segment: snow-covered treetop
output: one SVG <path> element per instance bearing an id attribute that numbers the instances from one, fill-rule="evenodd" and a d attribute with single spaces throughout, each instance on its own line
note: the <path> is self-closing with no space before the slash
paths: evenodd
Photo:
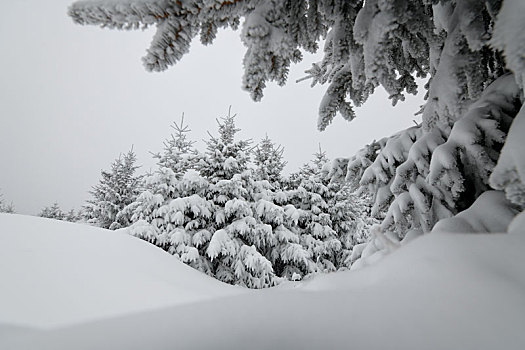
<path id="1" fill-rule="evenodd" d="M 6 204 L 3 198 L 3 194 L 0 192 L 0 213 L 13 213 L 15 212 L 13 204 Z"/>
<path id="2" fill-rule="evenodd" d="M 221 142 L 227 145 L 233 143 L 234 141 L 235 134 L 241 130 L 235 127 L 235 119 L 236 115 L 231 115 L 231 106 L 229 110 L 227 116 L 221 118 L 220 122 L 217 118 L 218 129 L 220 137 Z"/>
<path id="3" fill-rule="evenodd" d="M 202 175 L 210 180 L 214 183 L 224 179 L 228 180 L 232 178 L 234 174 L 239 174 L 248 169 L 248 164 L 250 160 L 250 152 L 249 147 L 252 140 L 235 140 L 235 134 L 241 130 L 235 127 L 235 119 L 236 115 L 232 115 L 230 107 L 227 116 L 217 119 L 219 137 L 215 136 L 208 132 L 210 138 L 206 141 L 206 151 L 202 158 L 196 166 Z"/>
<path id="4" fill-rule="evenodd" d="M 196 157 L 197 152 L 193 145 L 196 141 L 188 140 L 188 133 L 191 131 L 188 125 L 184 123 L 184 113 L 179 124 L 175 122 L 171 126 L 174 132 L 164 143 L 164 148 L 163 152 L 154 154 L 154 157 L 158 159 L 158 165 L 162 168 L 170 168 L 177 176 L 181 177 L 191 166 Z"/>
<path id="5" fill-rule="evenodd" d="M 505 66 L 501 54 L 492 47 L 502 50 L 508 65 L 522 85 L 524 76 L 523 49 L 525 43 L 523 13 L 523 0 L 401 0 L 397 1 L 377 0 L 297 0 L 291 1 L 225 0 L 95 0 L 75 2 L 69 9 L 69 14 L 76 23 L 121 29 L 132 29 L 156 25 L 157 31 L 143 61 L 149 71 L 161 71 L 176 63 L 189 49 L 192 39 L 199 34 L 202 44 L 212 43 L 219 28 L 229 27 L 237 28 L 243 18 L 242 41 L 247 47 L 244 63 L 245 70 L 243 86 L 255 100 L 260 100 L 267 81 L 274 81 L 281 85 L 285 84 L 290 64 L 302 60 L 301 50 L 315 52 L 321 39 L 325 38 L 324 57 L 307 72 L 313 83 L 325 83 L 329 85 L 320 106 L 318 128 L 325 129 L 338 111 L 347 121 L 356 117 L 352 105 L 360 106 L 379 85 L 388 92 L 394 104 L 403 99 L 405 93 L 415 94 L 417 90 L 416 77 L 429 77 L 427 103 L 423 109 L 423 127 L 428 130 L 438 126 L 450 126 L 468 107 L 471 100 L 478 98 L 486 85 L 503 73 Z"/>
<path id="6" fill-rule="evenodd" d="M 92 198 L 87 201 L 84 214 L 88 222 L 96 224 L 101 227 L 115 229 L 129 225 L 129 218 L 123 216 L 119 218 L 118 214 L 122 209 L 133 202 L 140 193 L 142 189 L 143 175 L 136 175 L 136 170 L 140 167 L 136 165 L 136 156 L 133 149 L 115 159 L 111 166 L 111 171 L 101 170 L 101 178 L 98 184 L 91 189 L 90 193 Z"/>
<path id="7" fill-rule="evenodd" d="M 284 149 L 281 145 L 277 145 L 266 135 L 254 149 L 254 161 L 256 168 L 256 175 L 262 180 L 267 180 L 273 183 L 279 182 L 281 178 L 281 174 L 287 162 L 283 160 Z"/>

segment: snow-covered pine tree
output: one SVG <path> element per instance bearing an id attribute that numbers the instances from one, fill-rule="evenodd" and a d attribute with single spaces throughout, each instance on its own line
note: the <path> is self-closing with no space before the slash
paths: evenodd
<path id="1" fill-rule="evenodd" d="M 172 127 L 175 131 L 164 143 L 163 152 L 154 154 L 158 167 L 153 173 L 146 176 L 144 190 L 135 201 L 126 207 L 123 211 L 129 214 L 133 223 L 128 230 L 130 234 L 145 240 L 169 252 L 185 263 L 205 273 L 212 275 L 210 263 L 205 254 L 206 247 L 215 229 L 213 214 L 215 210 L 212 202 L 208 201 L 206 197 L 210 191 L 210 183 L 198 174 L 194 169 L 198 160 L 198 153 L 194 146 L 194 142 L 188 138 L 189 128 L 182 117 L 180 123 L 174 123 Z"/>
<path id="2" fill-rule="evenodd" d="M 42 209 L 38 216 L 57 220 L 65 220 L 66 216 L 66 215 L 62 210 L 59 205 L 58 202 L 54 202 L 51 206 L 47 206 Z"/>
<path id="3" fill-rule="evenodd" d="M 300 235 L 302 232 L 298 224 L 302 212 L 289 203 L 286 191 L 278 190 L 272 188 L 265 191 L 262 188 L 255 197 L 255 203 L 253 203 L 253 214 L 259 226 L 260 234 L 250 237 L 250 241 L 271 261 L 274 272 L 277 276 L 291 280 L 297 280 L 312 272 L 316 271 L 315 265 L 311 260 L 311 253 L 301 245 Z M 259 182 L 261 185 L 265 182 Z"/>
<path id="4" fill-rule="evenodd" d="M 373 225 L 377 225 L 379 221 L 371 216 L 371 197 L 366 193 L 362 193 L 354 191 L 350 183 L 342 182 L 338 183 L 330 182 L 329 187 L 336 193 L 328 202 L 330 215 L 332 223 L 332 227 L 337 234 L 342 246 L 341 254 L 336 257 L 335 265 L 339 268 L 350 267 L 352 261 L 351 257 L 354 251 L 356 246 L 368 242 L 370 234 L 370 229 Z"/>
<path id="5" fill-rule="evenodd" d="M 139 195 L 135 201 L 126 207 L 123 211 L 134 222 L 141 220 L 145 220 L 149 223 L 155 223 L 155 225 L 160 232 L 166 232 L 166 226 L 164 221 L 156 216 L 156 210 L 176 198 L 181 194 L 176 189 L 179 182 L 188 170 L 194 168 L 198 158 L 198 152 L 193 146 L 195 142 L 188 139 L 189 126 L 184 124 L 184 114 L 179 124 L 174 122 L 172 127 L 175 132 L 170 135 L 164 142 L 164 148 L 162 153 L 153 153 L 154 158 L 158 159 L 157 164 L 158 168 L 152 173 L 147 175 L 144 180 L 145 191 Z M 141 237 L 155 244 L 156 238 L 149 236 L 152 231 L 148 230 L 145 233 L 149 232 L 147 236 Z M 165 243 L 159 243 L 161 247 Z"/>
<path id="6" fill-rule="evenodd" d="M 197 168 L 203 177 L 207 178 L 210 182 L 214 184 L 221 180 L 229 180 L 236 174 L 240 174 L 247 169 L 250 161 L 250 148 L 251 140 L 235 140 L 235 134 L 241 129 L 237 129 L 235 125 L 235 119 L 236 115 L 231 115 L 231 106 L 228 111 L 228 115 L 217 120 L 219 136 L 214 136 L 209 132 L 209 138 L 206 142 L 206 150 L 204 155 L 197 165 Z"/>
<path id="7" fill-rule="evenodd" d="M 0 213 L 15 213 L 15 211 L 13 203 L 8 203 L 10 204 L 5 203 L 4 198 L 3 200 L 3 195 L 4 194 L 0 193 Z"/>
<path id="8" fill-rule="evenodd" d="M 159 168 L 167 168 L 171 169 L 177 178 L 181 178 L 188 169 L 194 168 L 198 153 L 194 146 L 195 141 L 188 139 L 188 133 L 192 131 L 187 124 L 184 124 L 184 114 L 183 113 L 180 123 L 174 122 L 171 127 L 174 131 L 169 138 L 164 141 L 164 147 L 163 152 L 154 154 L 154 158 L 158 159 L 158 164 Z"/>
<path id="9" fill-rule="evenodd" d="M 130 226 L 131 222 L 131 217 L 122 210 L 136 199 L 142 188 L 142 175 L 136 175 L 136 170 L 140 167 L 135 165 L 136 161 L 136 155 L 132 149 L 125 154 L 120 156 L 112 163 L 110 171 L 101 171 L 102 178 L 96 186 L 89 192 L 92 198 L 87 201 L 83 212 L 88 223 L 104 228 L 113 229 Z"/>
<path id="10" fill-rule="evenodd" d="M 78 222 L 80 219 L 80 213 L 77 212 L 73 209 L 71 209 L 71 210 L 65 213 L 64 214 L 64 220 L 70 222 Z"/>
<path id="11" fill-rule="evenodd" d="M 231 107 L 227 116 L 217 120 L 219 137 L 209 134 L 210 138 L 206 142 L 207 148 L 198 165 L 199 173 L 210 182 L 210 190 L 207 197 L 215 206 L 215 231 L 206 250 L 207 256 L 212 260 L 215 277 L 227 283 L 239 284 L 252 288 L 261 288 L 275 285 L 278 281 L 273 270 L 271 262 L 258 250 L 262 248 L 261 243 L 271 241 L 273 233 L 270 228 L 256 220 L 252 208 L 256 193 L 260 192 L 264 185 L 255 181 L 253 171 L 248 168 L 250 157 L 250 140 L 235 140 L 235 135 L 239 130 L 235 125 L 235 115 L 231 115 Z"/>
<path id="12" fill-rule="evenodd" d="M 277 145 L 266 135 L 255 148 L 253 152 L 254 157 L 255 173 L 256 178 L 260 180 L 267 180 L 271 184 L 277 188 L 281 188 L 282 176 L 282 172 L 287 162 L 283 160 L 283 154 L 284 150 L 281 145 Z"/>
<path id="13" fill-rule="evenodd" d="M 271 226 L 265 224 L 257 219 L 253 209 L 255 200 L 254 195 L 257 190 L 256 186 L 262 184 L 254 182 L 252 171 L 245 171 L 240 174 L 236 174 L 229 180 L 222 180 L 214 185 L 215 191 L 214 197 L 216 205 L 216 220 L 217 230 L 213 235 L 206 252 L 214 264 L 215 270 L 215 277 L 225 282 L 242 285 L 252 288 L 270 287 L 278 283 L 272 264 L 268 258 L 263 254 L 267 252 L 268 247 L 273 245 L 274 235 Z"/>
<path id="14" fill-rule="evenodd" d="M 326 156 L 326 152 L 322 151 L 320 143 L 319 147 L 317 152 L 313 154 L 313 159 L 308 162 L 303 164 L 297 171 L 291 173 L 287 178 L 285 182 L 287 189 L 293 189 L 299 187 L 302 181 L 308 179 L 312 176 L 318 176 L 322 173 L 322 169 L 329 161 Z"/>
<path id="15" fill-rule="evenodd" d="M 315 263 L 315 267 L 309 272 L 326 271 L 333 271 L 337 269 L 336 262 L 341 253 L 342 246 L 337 233 L 333 228 L 332 218 L 330 214 L 330 206 L 329 202 L 333 202 L 334 193 L 333 186 L 323 179 L 324 177 L 323 169 L 325 165 L 329 163 L 325 153 L 319 145 L 319 150 L 315 153 L 312 161 L 301 168 L 298 178 L 300 182 L 298 187 L 287 191 L 288 200 L 295 208 L 300 210 L 300 215 L 298 219 L 298 226 L 300 230 L 300 242 L 309 253 L 311 260 Z"/>
<path id="16" fill-rule="evenodd" d="M 145 190 L 130 207 L 134 208 L 132 219 L 133 223 L 128 230 L 130 234 L 150 242 L 173 254 L 183 262 L 209 275 L 213 275 L 211 264 L 205 253 L 208 244 L 215 229 L 214 220 L 215 207 L 212 202 L 205 198 L 210 191 L 210 183 L 193 170 L 188 170 L 181 179 L 177 179 L 172 173 L 169 184 L 169 197 L 165 197 L 160 193 L 155 193 L 155 187 Z"/>
<path id="17" fill-rule="evenodd" d="M 42 209 L 38 216 L 46 218 L 71 222 L 76 222 L 80 220 L 80 216 L 76 213 L 74 209 L 69 210 L 71 211 L 66 212 L 61 209 L 58 202 L 54 202 L 51 206 L 47 206 Z"/>

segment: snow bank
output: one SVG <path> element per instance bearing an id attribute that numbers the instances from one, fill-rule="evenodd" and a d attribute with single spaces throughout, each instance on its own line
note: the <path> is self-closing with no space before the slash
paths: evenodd
<path id="1" fill-rule="evenodd" d="M 218 295 L 223 292 L 223 297 L 112 318 L 40 332 L 28 332 L 23 336 L 0 339 L 0 348 L 21 350 L 28 349 L 248 349 L 457 349 L 468 350 L 499 349 L 516 350 L 525 348 L 525 279 L 524 230 L 511 234 L 427 234 L 402 246 L 375 264 L 359 270 L 320 275 L 306 282 L 289 283 L 277 288 L 227 295 L 230 289 L 192 272 L 139 241 L 117 235 L 112 238 L 109 232 L 73 226 L 61 226 L 64 233 L 70 229 L 68 243 L 64 245 L 65 235 L 48 234 L 52 226 L 48 221 L 26 218 L 22 224 L 19 217 L 10 222 L 3 216 L 0 221 L 0 227 L 18 227 L 17 235 L 22 236 L 40 224 L 44 230 L 38 243 L 23 242 L 2 230 L 2 266 L 9 262 L 9 271 L 16 270 L 15 263 L 36 260 L 28 256 L 38 254 L 46 258 L 39 261 L 48 265 L 58 256 L 67 257 L 67 265 L 56 266 L 62 273 L 71 276 L 73 271 L 82 272 L 76 280 L 62 281 L 48 271 L 46 278 L 35 276 L 42 284 L 40 288 L 54 301 L 51 291 L 62 293 L 64 298 L 73 298 L 79 293 L 78 303 L 91 296 L 78 288 L 82 283 L 106 289 L 121 288 L 115 284 L 126 283 L 126 292 L 142 288 L 142 280 L 158 280 L 158 268 L 166 278 L 165 284 L 157 287 L 154 293 L 145 291 L 132 307 L 136 309 L 153 299 L 170 293 L 179 295 L 173 299 L 188 300 L 185 291 Z M 76 269 L 77 260 L 99 265 L 101 257 L 93 250 L 94 246 L 100 250 L 106 271 L 123 271 L 122 256 L 142 256 L 140 265 L 130 258 L 125 264 L 135 266 L 127 272 L 141 278 L 124 278 L 120 281 L 99 281 L 99 275 Z M 42 307 L 47 298 L 35 302 L 13 292 L 10 297 L 12 303 L 32 302 L 33 307 Z M 21 271 L 2 273 L 2 287 L 15 283 Z M 99 297 L 102 306 L 109 307 L 119 299 Z M 33 253 L 18 257 L 28 247 L 17 243 L 31 243 Z M 74 241 L 78 243 L 76 252 L 67 253 Z M 117 250 L 104 246 L 115 247 L 116 241 L 122 245 Z M 2 310 L 6 307 L 6 298 L 2 297 Z M 88 258 L 84 250 L 93 255 Z"/>
<path id="2" fill-rule="evenodd" d="M 181 263 L 172 256 L 146 242 L 123 233 L 82 225 L 41 218 L 9 214 L 0 214 L 0 332 L 3 325 L 40 328 L 53 328 L 91 320 L 112 317 L 207 299 L 214 297 L 240 292 L 240 288 L 233 287 L 217 281 Z"/>

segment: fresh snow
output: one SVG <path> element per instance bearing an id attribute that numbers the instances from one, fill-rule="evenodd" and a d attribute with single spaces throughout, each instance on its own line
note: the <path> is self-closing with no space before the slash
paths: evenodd
<path id="1" fill-rule="evenodd" d="M 104 318 L 146 311 L 179 304 L 184 304 L 223 295 L 238 293 L 240 288 L 221 283 L 187 266 L 155 246 L 125 233 L 106 230 L 89 226 L 13 214 L 0 214 L 0 329 L 5 325 L 49 329 Z"/>
<path id="2" fill-rule="evenodd" d="M 0 349 L 113 349 L 350 349 L 501 349 L 525 349 L 525 256 L 522 248 L 525 243 L 525 231 L 517 227 L 509 234 L 468 234 L 430 233 L 403 245 L 374 264 L 358 270 L 319 275 L 302 282 L 287 282 L 278 287 L 256 291 L 227 286 L 185 266 L 168 254 L 144 242 L 123 233 L 38 218 L 0 213 Z M 24 326 L 40 330 L 24 330 Z"/>
<path id="3" fill-rule="evenodd" d="M 509 224 L 518 212 L 506 198 L 502 191 L 486 191 L 480 195 L 471 207 L 453 217 L 440 220 L 433 228 L 433 232 L 445 231 L 446 232 L 456 232 L 471 233 L 506 232 Z"/>

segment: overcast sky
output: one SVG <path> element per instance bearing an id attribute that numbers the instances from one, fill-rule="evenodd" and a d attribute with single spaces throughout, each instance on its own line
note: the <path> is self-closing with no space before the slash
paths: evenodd
<path id="1" fill-rule="evenodd" d="M 143 171 L 153 168 L 154 162 L 149 153 L 161 151 L 163 142 L 170 134 L 170 125 L 184 114 L 199 148 L 203 149 L 207 131 L 216 133 L 216 119 L 226 114 L 230 105 L 236 115 L 241 137 L 258 141 L 267 133 L 270 138 L 284 146 L 288 173 L 309 160 L 320 144 L 330 158 L 350 156 L 365 144 L 413 125 L 414 114 L 422 103 L 422 96 L 411 98 L 393 108 L 382 91 L 376 93 L 365 106 L 357 109 L 358 118 L 349 124 L 338 117 L 325 132 L 316 131 L 317 111 L 325 86 L 310 88 L 309 82 L 295 83 L 317 58 L 309 56 L 300 64 L 292 67 L 287 86 L 282 88 L 270 83 L 261 102 L 253 102 L 246 91 L 241 90 L 242 60 L 245 50 L 237 32 L 223 31 L 212 46 L 205 47 L 196 39 L 190 52 L 177 65 L 162 73 L 147 73 L 141 63 L 154 31 L 120 31 L 74 25 L 66 13 L 70 0 L 19 0 L 0 2 L 0 40 L 2 44 L 0 88 L 0 191 L 6 201 L 13 202 L 18 213 L 36 214 L 45 206 L 57 201 L 63 209 L 79 208 L 88 197 L 88 190 L 99 181 L 101 169 L 108 169 L 113 160 L 133 146 Z"/>

